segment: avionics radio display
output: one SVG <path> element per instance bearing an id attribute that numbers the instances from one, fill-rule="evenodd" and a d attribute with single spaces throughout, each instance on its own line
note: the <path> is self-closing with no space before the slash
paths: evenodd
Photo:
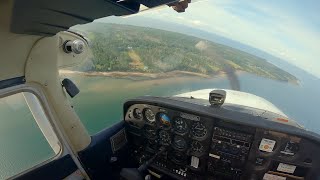
<path id="1" fill-rule="evenodd" d="M 252 140 L 252 135 L 238 132 L 218 127 L 214 127 L 214 130 L 212 139 L 211 148 L 209 154 L 208 167 L 208 171 L 214 174 L 221 174 L 228 175 L 232 178 L 237 178 L 241 176 L 243 169 L 244 165 L 246 162 L 247 158 L 250 148 Z"/>

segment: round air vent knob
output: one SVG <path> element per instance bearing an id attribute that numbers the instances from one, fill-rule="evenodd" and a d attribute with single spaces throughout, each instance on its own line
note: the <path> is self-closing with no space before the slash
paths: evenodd
<path id="1" fill-rule="evenodd" d="M 85 43 L 84 42 L 80 40 L 76 40 L 72 41 L 68 40 L 70 41 L 66 41 L 64 44 L 64 47 L 63 48 L 64 52 L 69 53 L 74 52 L 76 54 L 80 54 L 84 51 L 85 45 Z"/>

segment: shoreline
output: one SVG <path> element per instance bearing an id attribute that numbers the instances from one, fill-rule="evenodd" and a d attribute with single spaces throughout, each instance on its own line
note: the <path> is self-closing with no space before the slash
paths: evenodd
<path id="1" fill-rule="evenodd" d="M 205 74 L 192 72 L 184 71 L 178 71 L 178 70 L 162 73 L 155 73 L 133 72 L 125 72 L 121 71 L 105 72 L 90 71 L 86 72 L 77 71 L 61 69 L 59 72 L 60 74 L 69 75 L 78 75 L 96 77 L 106 77 L 115 78 L 128 79 L 136 81 L 147 80 L 152 80 L 167 79 L 181 77 L 200 78 L 209 79 L 226 77 L 227 76 L 225 72 L 221 72 L 214 74 L 209 75 Z M 297 81 L 284 81 L 261 76 L 259 77 L 275 80 L 280 82 L 284 82 L 295 85 L 300 86 L 300 84 L 299 80 Z M 249 73 L 244 71 L 237 70 L 234 72 L 238 75 L 239 75 L 243 73 Z"/>
<path id="2" fill-rule="evenodd" d="M 221 72 L 216 74 L 209 75 L 185 71 L 172 71 L 164 73 L 152 73 L 132 72 L 123 72 L 119 71 L 107 72 L 102 72 L 92 71 L 84 72 L 68 70 L 59 70 L 60 75 L 61 74 L 73 74 L 87 76 L 97 76 L 104 77 L 119 78 L 123 78 L 135 80 L 156 79 L 163 79 L 175 77 L 187 77 L 185 76 L 195 77 L 206 78 L 206 79 L 218 77 L 226 76 L 225 73 Z"/>

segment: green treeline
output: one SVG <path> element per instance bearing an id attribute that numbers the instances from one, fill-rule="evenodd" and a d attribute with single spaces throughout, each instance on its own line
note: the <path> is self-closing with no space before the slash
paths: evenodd
<path id="1" fill-rule="evenodd" d="M 216 74 L 225 70 L 226 66 L 235 70 L 239 70 L 244 71 L 268 78 L 284 81 L 297 82 L 296 77 L 282 70 L 263 59 L 236 49 L 195 37 L 173 32 L 143 27 L 124 25 L 101 23 L 92 23 L 82 26 L 76 26 L 75 29 L 86 34 L 90 40 L 93 55 L 91 71 L 99 71 L 106 72 L 110 71 L 141 72 L 149 72 L 154 73 L 167 72 L 176 70 L 193 72 L 211 75 Z"/>

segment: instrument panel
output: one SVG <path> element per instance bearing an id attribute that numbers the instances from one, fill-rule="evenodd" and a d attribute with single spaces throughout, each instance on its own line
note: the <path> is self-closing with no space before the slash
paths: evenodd
<path id="1" fill-rule="evenodd" d="M 145 138 L 150 144 L 154 145 L 155 143 L 159 146 L 167 146 L 177 151 L 182 152 L 188 151 L 190 153 L 203 154 L 205 149 L 202 144 L 210 139 L 209 135 L 211 132 L 212 121 L 208 119 L 202 119 L 198 116 L 192 115 L 154 106 L 146 105 L 140 104 L 142 105 L 134 105 L 128 112 L 127 119 L 128 117 L 128 124 L 130 124 L 131 130 L 136 129 L 139 133 L 135 132 L 141 137 Z M 149 146 L 148 148 L 154 149 L 154 146 Z"/>
<path id="2" fill-rule="evenodd" d="M 320 150 L 317 144 L 307 139 L 298 136 L 272 130 L 273 129 L 245 125 L 219 117 L 192 113 L 182 108 L 178 109 L 144 103 L 137 103 L 129 106 L 125 113 L 125 120 L 127 134 L 130 145 L 131 157 L 138 165 L 141 164 L 157 153 L 160 147 L 165 147 L 166 151 L 155 159 L 149 168 L 150 172 L 166 179 L 275 179 L 311 179 L 318 176 L 316 169 L 320 167 L 320 160 L 316 152 Z"/>

